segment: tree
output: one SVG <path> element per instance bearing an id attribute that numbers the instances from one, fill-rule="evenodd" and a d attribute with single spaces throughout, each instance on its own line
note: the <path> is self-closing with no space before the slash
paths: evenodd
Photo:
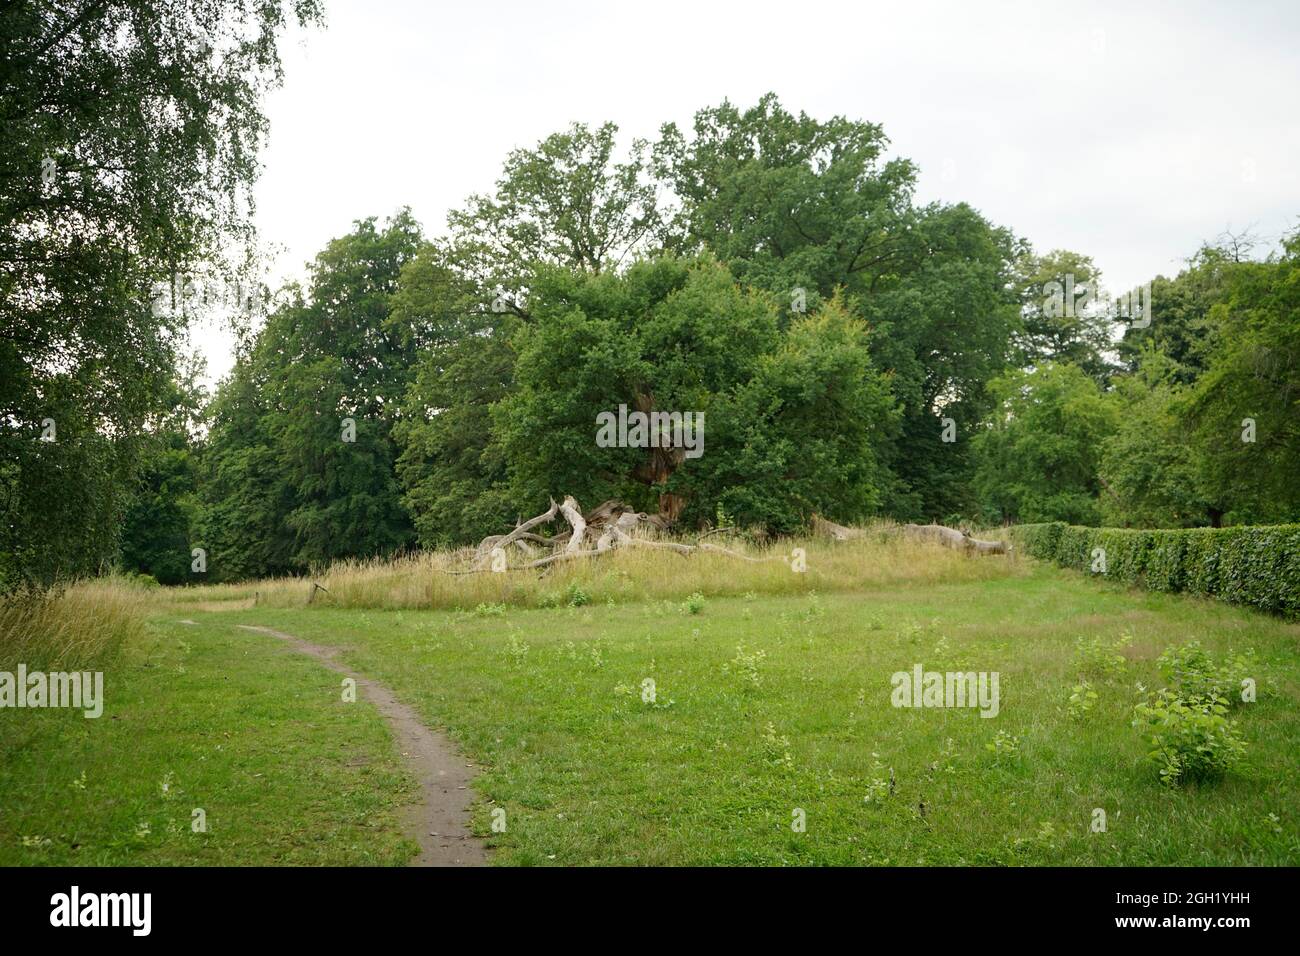
<path id="1" fill-rule="evenodd" d="M 1300 326 L 1300 236 L 1299 230 L 1283 240 L 1282 252 L 1262 262 L 1236 262 L 1226 273 L 1226 298 L 1211 309 L 1214 348 L 1207 355 L 1206 368 L 1189 391 L 1182 413 L 1184 429 L 1197 449 L 1197 469 L 1201 487 L 1213 506 L 1212 517 L 1232 523 L 1260 523 L 1293 521 L 1300 517 L 1300 484 L 1295 480 L 1300 453 Z"/>
<path id="2" fill-rule="evenodd" d="M 884 382 L 871 366 L 864 325 L 850 318 L 838 302 L 782 333 L 775 304 L 768 295 L 739 287 L 726 268 L 708 256 L 695 260 L 663 258 L 637 263 L 620 276 L 554 270 L 542 276 L 528 310 L 533 320 L 516 332 L 516 388 L 493 408 L 493 424 L 519 503 L 537 504 L 562 490 L 585 501 L 619 497 L 641 510 L 658 511 L 665 519 L 693 524 L 715 519 L 720 506 L 740 520 L 789 531 L 815 509 L 841 515 L 862 515 L 879 501 L 880 477 L 869 441 L 887 424 L 891 405 Z M 666 441 L 652 440 L 653 428 L 634 440 L 635 414 L 682 414 L 683 430 Z M 603 415 L 628 416 L 627 440 L 612 444 L 599 440 Z"/>
<path id="3" fill-rule="evenodd" d="M 1100 272 L 1090 257 L 1065 250 L 1056 250 L 1040 256 L 1026 248 L 1017 259 L 1015 279 L 1021 303 L 1021 329 L 1017 337 L 1016 363 L 1022 367 L 1036 366 L 1048 362 L 1065 362 L 1077 366 L 1104 386 L 1114 371 L 1112 331 L 1116 328 L 1114 310 L 1105 306 Z"/>
<path id="4" fill-rule="evenodd" d="M 824 122 L 787 112 L 771 93 L 745 112 L 728 103 L 698 112 L 689 138 L 672 123 L 665 126 L 655 152 L 655 170 L 681 200 L 669 236 L 677 249 L 709 248 L 742 281 L 771 292 L 781 305 L 783 321 L 842 290 L 844 306 L 867 321 L 875 366 L 887 371 L 903 410 L 898 433 L 882 443 L 881 455 L 895 475 L 886 499 L 890 512 L 907 517 L 947 513 L 970 503 L 965 448 L 941 445 L 942 416 L 958 420 L 966 435 L 987 409 L 984 384 L 1007 365 L 1017 305 L 1009 289 L 1013 239 L 1006 231 L 993 228 L 967 205 L 914 207 L 915 166 L 903 159 L 883 160 L 887 140 L 879 126 L 836 117 Z"/>
<path id="5" fill-rule="evenodd" d="M 1059 520 L 1093 526 L 1100 521 L 1098 463 L 1103 443 L 1117 428 L 1117 410 L 1090 376 L 1072 365 L 1049 363 L 1038 368 L 1007 372 L 989 384 L 997 403 L 992 415 L 972 441 L 976 464 L 975 484 L 986 515 L 992 520 L 1029 522 Z"/>
<path id="6" fill-rule="evenodd" d="M 1104 443 L 1098 475 L 1105 491 L 1100 500 L 1105 524 L 1129 527 L 1168 528 L 1201 526 L 1215 521 L 1212 503 L 1204 496 L 1196 469 L 1196 453 L 1186 435 L 1180 411 L 1186 388 L 1178 383 L 1179 365 L 1176 360 L 1151 348 L 1140 356 L 1137 372 L 1117 377 L 1115 396 L 1120 411 L 1116 430 Z"/>
<path id="7" fill-rule="evenodd" d="M 394 322 L 390 309 L 400 273 L 422 244 L 419 228 L 407 210 L 401 210 L 380 229 L 374 218 L 358 221 L 350 234 L 330 242 L 314 262 L 307 294 L 288 300 L 270 318 L 219 393 L 212 435 L 211 477 L 202 526 L 214 552 L 211 564 L 216 575 L 226 574 L 225 559 L 233 562 L 232 575 L 304 569 L 339 558 L 390 555 L 413 541 L 394 468 L 397 451 L 390 435 L 420 350 L 433 334 L 419 322 Z"/>
<path id="8" fill-rule="evenodd" d="M 199 475 L 199 429 L 205 395 L 197 380 L 203 366 L 195 361 L 181 370 L 173 386 L 172 412 L 149 424 L 140 456 L 139 477 L 126 505 L 121 543 L 121 563 L 124 570 L 151 575 L 162 584 L 179 584 L 191 580 L 192 566 L 190 541 L 196 512 Z"/>
<path id="9" fill-rule="evenodd" d="M 873 365 L 868 327 L 836 297 L 824 302 L 815 313 L 794 319 L 774 351 L 762 357 L 752 379 L 740 387 L 729 401 L 720 401 L 710 417 L 711 454 L 700 458 L 699 468 L 683 476 L 682 493 L 698 506 L 687 511 L 700 519 L 721 512 L 742 525 L 759 525 L 786 535 L 806 527 L 815 512 L 851 523 L 880 513 L 892 480 L 880 450 L 896 431 L 900 415 L 886 378 Z"/>
<path id="10" fill-rule="evenodd" d="M 530 319 L 529 308 L 539 275 L 555 269 L 597 274 L 616 272 L 658 243 L 662 230 L 655 186 L 648 177 L 644 143 L 635 142 L 624 161 L 615 159 L 616 126 L 607 123 L 594 130 L 581 123 L 546 138 L 535 148 L 510 153 L 492 196 L 473 195 L 463 208 L 449 214 L 450 237 L 425 247 L 403 273 L 393 302 L 395 323 L 425 322 L 433 336 L 420 354 L 395 437 L 402 447 L 397 470 L 420 542 L 428 547 L 477 540 L 504 524 L 520 505 L 509 488 L 506 461 L 491 441 L 490 407 L 514 389 L 516 355 L 509 340 Z"/>
<path id="11" fill-rule="evenodd" d="M 0 316 L 0 551 L 7 555 L 0 588 L 22 581 L 45 585 L 58 576 L 92 572 L 115 558 L 140 433 L 149 415 L 165 412 L 184 315 L 150 307 L 150 286 L 250 238 L 247 197 L 267 123 L 259 108 L 261 95 L 280 78 L 276 41 L 288 9 L 302 23 L 320 18 L 316 0 L 224 3 L 217 0 L 112 0 L 6 4 L 0 12 L 0 125 Z M 38 441 L 46 418 L 56 423 L 58 441 Z"/>
<path id="12" fill-rule="evenodd" d="M 1211 309 L 1226 298 L 1228 277 L 1238 263 L 1233 250 L 1218 245 L 1206 244 L 1190 259 L 1186 268 L 1172 279 L 1158 275 L 1151 283 L 1150 299 L 1152 312 L 1150 324 L 1144 328 L 1128 327 L 1117 345 L 1120 357 L 1130 371 L 1136 370 L 1145 356 L 1155 354 L 1173 362 L 1172 381 L 1180 385 L 1192 384 L 1204 372 L 1214 348 L 1215 325 L 1211 319 Z"/>
<path id="13" fill-rule="evenodd" d="M 673 122 L 665 125 L 653 152 L 656 172 L 681 202 L 672 223 L 674 241 L 685 251 L 707 246 L 742 281 L 768 289 L 790 304 L 791 292 L 799 286 L 814 294 L 830 295 L 834 288 L 860 275 L 868 282 L 888 271 L 905 253 L 905 228 L 911 221 L 910 201 L 916 170 L 907 160 L 881 161 L 888 142 L 880 126 L 836 117 L 822 123 L 804 114 L 791 115 L 770 92 L 753 108 L 742 111 L 728 102 L 697 112 L 689 140 Z"/>
<path id="14" fill-rule="evenodd" d="M 510 293 L 505 300 L 515 307 L 531 273 L 538 266 L 568 266 L 593 272 L 610 271 L 646 249 L 662 232 L 654 184 L 649 180 L 645 158 L 646 143 L 635 140 L 625 161 L 615 160 L 616 125 L 607 122 L 595 130 L 577 122 L 564 132 L 552 134 L 531 150 L 517 149 L 507 156 L 494 196 L 472 195 L 463 209 L 450 212 L 451 246 L 467 277 L 476 278 L 483 296 Z"/>
<path id="15" fill-rule="evenodd" d="M 454 267 L 455 257 L 440 246 L 429 243 L 404 267 L 394 299 L 393 318 L 400 325 L 423 325 L 431 330 L 427 347 L 422 350 L 392 434 L 400 450 L 396 470 L 420 545 L 442 547 L 480 539 L 507 522 L 516 512 L 508 488 L 505 461 L 492 445 L 491 406 L 506 396 L 512 385 L 516 359 L 509 340 L 522 320 L 511 310 L 494 310 L 477 299 L 475 285 Z"/>

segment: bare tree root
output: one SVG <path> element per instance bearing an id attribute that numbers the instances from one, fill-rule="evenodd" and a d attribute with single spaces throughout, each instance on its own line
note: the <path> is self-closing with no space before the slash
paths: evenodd
<path id="1" fill-rule="evenodd" d="M 526 521 L 520 521 L 510 533 L 485 537 L 473 552 L 470 568 L 441 570 L 446 575 L 463 575 L 505 570 L 513 571 L 549 568 L 558 563 L 577 559 L 598 557 L 620 548 L 637 547 L 671 551 L 685 557 L 700 551 L 716 553 L 753 563 L 788 560 L 783 556 L 752 557 L 717 545 L 702 542 L 704 537 L 733 529 L 717 529 L 702 535 L 699 543 L 692 545 L 679 542 L 653 540 L 633 534 L 640 527 L 661 532 L 666 526 L 663 517 L 634 511 L 620 501 L 607 501 L 584 515 L 574 497 L 567 494 L 559 505 L 552 498 L 548 510 Z M 558 514 L 564 518 L 570 528 L 548 538 L 534 532 L 535 528 L 553 521 Z M 511 545 L 529 560 L 502 568 L 500 558 L 492 559 L 499 550 L 503 556 Z M 550 549 L 551 553 L 536 557 L 538 548 Z M 593 546 L 583 547 L 594 538 Z"/>

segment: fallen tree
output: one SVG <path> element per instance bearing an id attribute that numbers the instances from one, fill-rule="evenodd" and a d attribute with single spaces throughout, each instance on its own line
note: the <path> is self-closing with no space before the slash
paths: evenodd
<path id="1" fill-rule="evenodd" d="M 968 532 L 935 524 L 924 525 L 908 524 L 903 526 L 905 534 L 916 539 L 934 541 L 949 547 L 961 550 L 969 554 L 1005 554 L 1009 550 L 1005 542 L 975 539 Z"/>
<path id="2" fill-rule="evenodd" d="M 638 547 L 672 551 L 685 557 L 701 551 L 722 554 L 748 562 L 789 561 L 785 555 L 754 557 L 701 541 L 695 544 L 657 540 L 638 534 L 641 530 L 653 534 L 666 530 L 667 524 L 661 516 L 635 511 L 622 502 L 611 500 L 584 514 L 574 496 L 566 496 L 558 505 L 553 498 L 547 510 L 525 521 L 521 519 L 509 533 L 485 537 L 474 549 L 468 569 L 444 569 L 447 574 L 470 574 L 542 568 L 564 561 L 601 556 L 617 548 Z M 557 516 L 564 518 L 569 528 L 549 538 L 533 530 L 554 521 Z M 524 555 L 523 563 L 510 564 L 511 551 Z M 537 557 L 538 548 L 550 552 Z"/>
<path id="3" fill-rule="evenodd" d="M 972 554 L 1008 554 L 1008 547 L 1004 542 L 975 539 L 968 532 L 936 524 L 906 524 L 901 526 L 902 533 L 914 539 L 934 542 Z M 814 534 L 840 541 L 859 539 L 869 534 L 866 530 L 844 526 L 813 514 L 812 527 Z"/>

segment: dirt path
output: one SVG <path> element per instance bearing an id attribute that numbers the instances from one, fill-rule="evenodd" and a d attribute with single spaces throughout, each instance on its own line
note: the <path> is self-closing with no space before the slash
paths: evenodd
<path id="1" fill-rule="evenodd" d="M 238 624 L 243 629 L 276 637 L 300 652 L 311 656 L 333 671 L 355 680 L 358 688 L 377 708 L 393 728 L 401 753 L 420 782 L 423 799 L 408 812 L 407 829 L 420 845 L 420 853 L 413 866 L 481 866 L 487 863 L 485 847 L 468 829 L 468 810 L 472 795 L 469 785 L 474 773 L 446 736 L 427 727 L 412 708 L 400 702 L 389 688 L 359 674 L 337 660 L 338 651 L 270 628 Z"/>

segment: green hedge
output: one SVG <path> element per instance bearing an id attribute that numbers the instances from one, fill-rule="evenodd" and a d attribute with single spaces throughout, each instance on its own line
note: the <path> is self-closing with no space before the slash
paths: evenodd
<path id="1" fill-rule="evenodd" d="M 1300 525 L 1188 529 L 1184 530 L 1138 530 L 1078 527 L 1058 522 L 1013 526 L 1010 534 L 1019 548 L 1034 557 L 1055 562 L 1063 566 L 1091 572 L 1094 548 L 1105 548 L 1107 578 L 1158 591 L 1179 592 L 1210 596 L 1232 603 L 1248 605 L 1292 618 L 1300 617 Z"/>

